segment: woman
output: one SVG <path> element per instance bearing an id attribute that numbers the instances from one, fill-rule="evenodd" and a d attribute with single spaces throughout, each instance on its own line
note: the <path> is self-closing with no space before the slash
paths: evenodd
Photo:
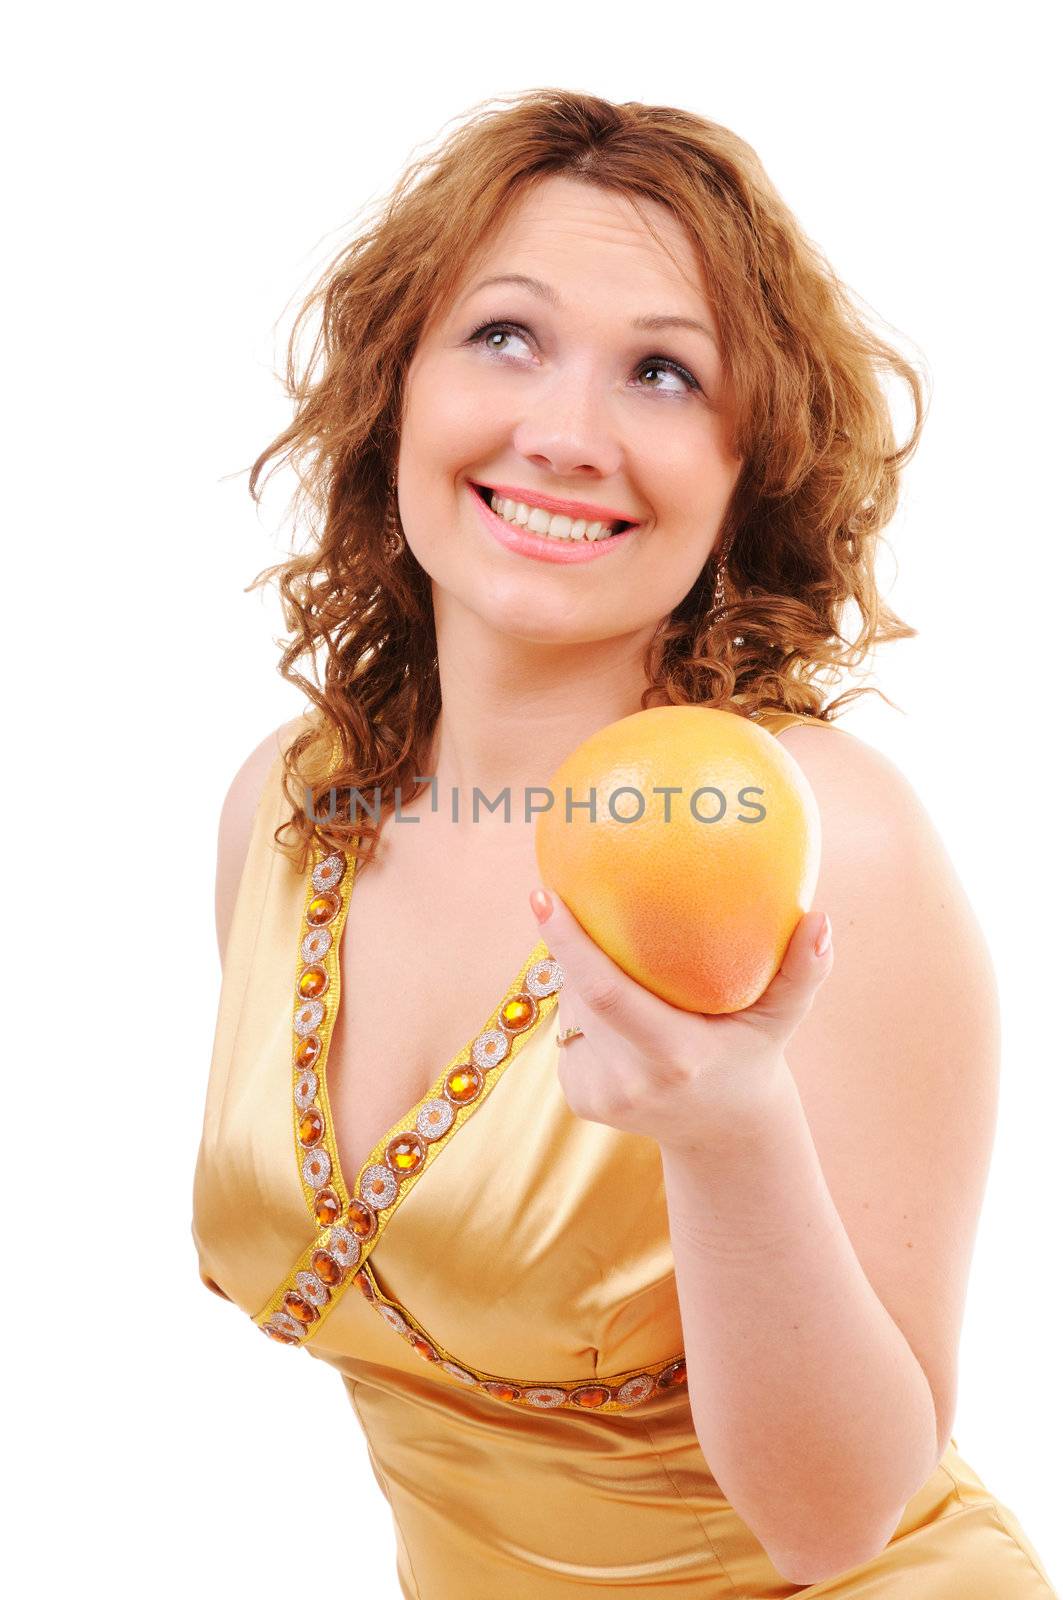
<path id="1" fill-rule="evenodd" d="M 293 461 L 315 524 L 309 550 L 278 569 L 293 637 L 280 668 L 314 707 L 264 741 L 237 773 L 222 814 L 217 909 L 225 976 L 195 1185 L 193 1229 L 203 1278 L 281 1345 L 298 1346 L 339 1369 L 395 1520 L 402 1593 L 425 1600 L 536 1600 L 549 1595 L 783 1596 L 793 1593 L 1044 1597 L 1053 1591 L 1022 1528 L 959 1455 L 951 1435 L 963 1301 L 996 1118 L 997 1020 L 994 977 L 983 938 L 925 810 L 892 763 L 832 722 L 822 687 L 883 640 L 913 635 L 876 593 L 874 555 L 924 419 L 920 378 L 860 320 L 741 139 L 688 113 L 548 90 L 476 114 L 407 174 L 375 223 L 331 265 L 297 322 L 288 359 L 295 420 L 254 465 Z M 753 718 L 782 740 L 813 785 L 824 827 L 817 907 L 797 925 L 779 973 L 756 1005 L 726 1017 L 678 1011 L 628 978 L 538 883 L 532 828 L 519 801 L 592 732 L 648 705 L 711 705 Z M 903 449 L 894 440 L 880 369 L 909 386 L 916 424 Z M 294 355 L 302 323 L 320 307 L 322 328 L 303 374 Z M 473 809 L 475 790 L 518 797 L 512 811 Z M 323 689 L 293 669 L 323 643 Z M 863 623 L 849 646 L 840 619 L 850 601 Z"/>

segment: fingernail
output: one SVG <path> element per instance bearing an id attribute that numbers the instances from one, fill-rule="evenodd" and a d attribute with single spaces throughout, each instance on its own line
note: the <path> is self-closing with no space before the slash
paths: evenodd
<path id="1" fill-rule="evenodd" d="M 552 914 L 554 909 L 552 900 L 549 894 L 541 888 L 536 888 L 529 896 L 532 909 L 539 923 L 544 923 Z"/>
<path id="2" fill-rule="evenodd" d="M 827 951 L 831 942 L 831 924 L 828 914 L 823 914 L 822 923 L 814 944 L 814 952 L 817 957 L 822 957 Z"/>

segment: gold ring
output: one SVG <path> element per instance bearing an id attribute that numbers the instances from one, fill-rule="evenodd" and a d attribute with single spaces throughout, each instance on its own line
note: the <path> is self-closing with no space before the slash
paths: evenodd
<path id="1" fill-rule="evenodd" d="M 571 1039 L 579 1036 L 583 1036 L 583 1030 L 577 1026 L 572 1026 L 565 1029 L 555 1037 L 555 1042 L 559 1045 L 563 1045 Z"/>

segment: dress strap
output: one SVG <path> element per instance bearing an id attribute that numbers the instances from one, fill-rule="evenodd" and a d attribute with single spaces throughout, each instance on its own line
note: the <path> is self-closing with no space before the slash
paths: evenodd
<path id="1" fill-rule="evenodd" d="M 808 723 L 822 727 L 831 727 L 836 725 L 812 714 L 789 713 L 768 709 L 759 714 L 756 720 L 774 735 L 793 725 Z"/>

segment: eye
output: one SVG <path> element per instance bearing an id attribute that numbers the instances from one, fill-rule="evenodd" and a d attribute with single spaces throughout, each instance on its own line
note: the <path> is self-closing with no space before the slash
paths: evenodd
<path id="1" fill-rule="evenodd" d="M 526 330 L 515 324 L 498 320 L 493 320 L 483 324 L 470 335 L 467 342 L 471 345 L 479 344 L 499 354 L 505 354 L 504 346 L 488 342 L 500 334 L 504 339 L 514 337 L 528 342 L 529 336 Z M 644 359 L 635 370 L 640 373 L 647 371 L 670 372 L 678 376 L 691 391 L 698 391 L 700 386 L 692 374 L 683 366 L 672 358 L 661 356 L 652 356 Z M 670 393 L 659 384 L 651 384 L 649 388 L 660 389 L 662 393 Z"/>
<path id="2" fill-rule="evenodd" d="M 488 344 L 487 337 L 500 334 L 506 337 L 526 338 L 524 331 L 512 324 L 495 321 L 484 324 L 471 335 L 468 342 L 473 345 L 479 343 L 499 353 L 503 353 L 501 346 Z"/>
<path id="3" fill-rule="evenodd" d="M 638 370 L 642 372 L 647 370 L 672 372 L 681 378 L 689 388 L 696 390 L 699 386 L 693 376 L 677 362 L 670 358 L 662 357 L 651 357 L 642 363 Z M 659 384 L 651 387 L 658 388 Z"/>

